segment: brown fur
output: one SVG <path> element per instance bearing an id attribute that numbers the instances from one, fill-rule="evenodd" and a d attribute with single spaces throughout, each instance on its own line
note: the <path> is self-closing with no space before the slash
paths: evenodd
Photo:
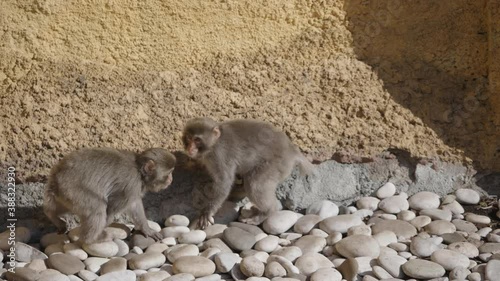
<path id="1" fill-rule="evenodd" d="M 158 192 L 168 187 L 172 180 L 172 173 L 176 160 L 174 156 L 165 150 L 160 148 L 149 149 L 139 154 L 128 151 L 105 148 L 99 149 L 83 149 L 71 153 L 53 167 L 45 190 L 44 205 L 44 211 L 48 218 L 62 231 L 66 230 L 65 222 L 59 217 L 68 212 L 78 215 L 81 221 L 81 240 L 87 243 L 101 242 L 109 239 L 103 229 L 113 221 L 115 215 L 127 209 L 130 211 L 135 224 L 145 235 L 160 239 L 161 235 L 155 232 L 148 226 L 142 201 L 142 197 L 146 191 Z"/>
<path id="2" fill-rule="evenodd" d="M 219 124 L 209 118 L 196 118 L 187 122 L 183 134 L 183 142 L 188 155 L 204 163 L 214 182 L 213 188 L 203 191 L 204 201 L 197 197 L 197 202 L 203 204 L 197 227 L 204 228 L 212 221 L 212 217 L 221 206 L 230 193 L 236 174 L 242 177 L 245 190 L 248 197 L 258 210 L 254 216 L 242 221 L 252 224 L 260 224 L 272 212 L 276 211 L 278 207 L 275 192 L 279 183 L 289 176 L 294 166 L 298 164 L 304 174 L 308 174 L 314 170 L 313 166 L 283 132 L 279 131 L 268 123 L 252 120 L 236 120 L 225 122 Z"/>

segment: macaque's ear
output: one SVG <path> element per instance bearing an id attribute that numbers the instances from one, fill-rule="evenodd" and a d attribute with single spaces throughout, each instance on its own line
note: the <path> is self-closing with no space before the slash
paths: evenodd
<path id="1" fill-rule="evenodd" d="M 218 126 L 217 126 L 213 128 L 213 132 L 215 139 L 218 139 L 219 138 L 221 133 L 220 134 L 220 130 Z"/>
<path id="2" fill-rule="evenodd" d="M 156 164 L 153 160 L 149 159 L 143 166 L 142 169 L 144 174 L 147 175 L 151 175 L 155 172 L 156 168 Z"/>

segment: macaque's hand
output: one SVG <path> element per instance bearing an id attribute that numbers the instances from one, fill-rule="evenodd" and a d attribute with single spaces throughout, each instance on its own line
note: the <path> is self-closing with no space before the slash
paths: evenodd
<path id="1" fill-rule="evenodd" d="M 202 230 L 209 226 L 214 224 L 214 218 L 208 213 L 204 213 L 202 214 L 201 214 L 196 225 L 197 227 L 197 229 L 201 229 Z"/>
<path id="2" fill-rule="evenodd" d="M 162 234 L 158 232 L 157 232 L 152 229 L 148 227 L 142 230 L 141 230 L 146 237 L 150 237 L 154 239 L 156 241 L 162 240 L 163 238 Z"/>

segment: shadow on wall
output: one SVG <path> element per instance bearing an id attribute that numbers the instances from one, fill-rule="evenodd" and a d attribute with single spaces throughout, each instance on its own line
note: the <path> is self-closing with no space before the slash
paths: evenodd
<path id="1" fill-rule="evenodd" d="M 498 134 L 491 119 L 491 107 L 488 89 L 488 23 L 485 0 L 475 1 L 403 1 L 397 0 L 383 1 L 346 0 L 345 8 L 348 16 L 348 27 L 353 37 L 353 47 L 358 58 L 370 65 L 383 81 L 385 87 L 395 101 L 410 110 L 428 126 L 434 130 L 447 145 L 464 151 L 466 156 L 472 159 L 474 167 L 478 170 L 489 168 L 496 170 L 500 169 L 500 148 L 498 144 Z"/>

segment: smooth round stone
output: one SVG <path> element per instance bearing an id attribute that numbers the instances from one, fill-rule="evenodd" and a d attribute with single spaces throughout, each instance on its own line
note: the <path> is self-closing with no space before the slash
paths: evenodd
<path id="1" fill-rule="evenodd" d="M 85 269 L 85 264 L 76 257 L 66 254 L 53 254 L 55 255 L 51 255 L 48 259 L 48 265 L 52 268 L 57 270 L 64 274 L 69 275 L 75 274 L 81 270 Z"/>
<path id="2" fill-rule="evenodd" d="M 48 233 L 41 238 L 40 243 L 41 247 L 44 248 L 48 247 L 50 245 L 60 243 L 65 243 L 70 242 L 69 239 L 68 235 L 64 234 L 52 233 Z"/>
<path id="3" fill-rule="evenodd" d="M 404 274 L 402 270 L 401 266 L 407 262 L 407 260 L 406 259 L 400 256 L 396 255 L 380 255 L 378 259 L 378 263 L 393 277 L 399 278 L 403 278 Z"/>
<path id="4" fill-rule="evenodd" d="M 112 241 L 108 241 L 108 242 L 95 243 L 91 244 L 83 244 L 82 247 L 89 255 L 97 257 L 102 257 L 106 258 L 114 256 L 117 254 L 119 249 L 117 244 Z"/>
<path id="5" fill-rule="evenodd" d="M 339 213 L 339 208 L 336 204 L 332 202 L 327 200 L 323 200 L 323 201 L 316 202 L 310 205 L 306 210 L 306 214 L 315 214 L 321 217 L 322 219 L 334 216 L 337 216 Z"/>
<path id="6" fill-rule="evenodd" d="M 223 231 L 223 235 L 224 241 L 232 248 L 238 251 L 242 251 L 245 250 L 250 249 L 255 245 L 256 241 L 255 235 L 238 227 L 229 227 Z"/>
<path id="7" fill-rule="evenodd" d="M 130 269 L 138 269 L 147 270 L 154 267 L 159 267 L 166 262 L 166 260 L 165 256 L 161 253 L 145 253 L 143 254 L 137 255 L 132 257 L 128 262 Z"/>
<path id="8" fill-rule="evenodd" d="M 161 243 L 168 245 L 166 246 L 173 246 L 177 244 L 176 238 L 170 237 L 168 237 L 163 239 L 162 238 Z M 116 244 L 116 241 L 115 242 Z"/>
<path id="9" fill-rule="evenodd" d="M 209 248 L 207 249 L 201 253 L 200 252 L 200 256 L 208 258 L 212 260 L 217 254 L 221 253 L 221 250 L 217 248 Z"/>
<path id="10" fill-rule="evenodd" d="M 361 209 L 356 211 L 352 214 L 359 217 L 363 219 L 364 218 L 365 218 L 373 216 L 373 211 L 365 209 Z"/>
<path id="11" fill-rule="evenodd" d="M 327 218 L 320 222 L 320 229 L 321 229 L 329 234 L 336 232 L 347 233 L 348 229 L 354 226 L 364 224 L 361 218 L 357 216 L 349 214 L 345 215 L 340 215 L 332 217 Z"/>
<path id="12" fill-rule="evenodd" d="M 297 222 L 298 218 L 297 213 L 287 210 L 282 210 L 272 214 L 265 220 L 263 224 L 263 228 L 267 233 L 277 235 L 285 232 L 293 226 Z"/>
<path id="13" fill-rule="evenodd" d="M 489 261 L 488 262 L 485 269 L 485 274 L 486 280 L 498 280 L 498 279 L 500 276 L 500 260 L 493 260 L 493 259 Z"/>
<path id="14" fill-rule="evenodd" d="M 327 245 L 331 245 L 330 246 L 335 244 L 342 239 L 342 233 L 338 232 L 332 232 L 326 239 Z"/>
<path id="15" fill-rule="evenodd" d="M 451 211 L 447 210 L 435 209 L 425 209 L 420 211 L 420 215 L 428 216 L 429 217 L 433 220 L 442 220 L 451 221 L 452 217 L 452 215 Z"/>
<path id="16" fill-rule="evenodd" d="M 326 245 L 326 239 L 324 238 L 312 235 L 307 235 L 298 239 L 294 244 L 294 246 L 296 246 L 300 248 L 303 254 L 315 252 L 320 252 Z"/>
<path id="17" fill-rule="evenodd" d="M 220 253 L 216 255 L 214 259 L 217 269 L 218 272 L 225 273 L 230 272 L 231 270 L 235 265 L 241 261 L 241 257 L 236 254 L 232 253 Z"/>
<path id="18" fill-rule="evenodd" d="M 64 253 L 74 256 L 81 260 L 84 260 L 88 258 L 88 254 L 78 245 L 74 243 L 66 243 L 68 244 L 64 244 L 63 247 Z"/>
<path id="19" fill-rule="evenodd" d="M 482 253 L 491 253 L 493 254 L 500 253 L 500 243 L 485 243 L 479 247 L 479 252 Z"/>
<path id="20" fill-rule="evenodd" d="M 220 281 L 222 278 L 222 276 L 218 274 L 212 274 L 210 275 L 194 279 L 197 281 Z M 269 281 L 268 279 L 267 281 Z"/>
<path id="21" fill-rule="evenodd" d="M 296 260 L 295 265 L 300 271 L 300 273 L 309 276 L 321 268 L 326 268 L 333 267 L 333 264 L 329 259 L 322 255 L 318 253 L 308 253 L 300 257 Z"/>
<path id="22" fill-rule="evenodd" d="M 173 226 L 183 226 L 188 227 L 190 222 L 188 218 L 186 216 L 180 215 L 172 215 L 165 220 L 164 224 L 166 227 Z"/>
<path id="23" fill-rule="evenodd" d="M 309 234 L 313 236 L 315 236 L 319 237 L 324 238 L 328 237 L 329 234 L 322 230 L 317 228 L 313 229 L 312 229 Z"/>
<path id="24" fill-rule="evenodd" d="M 39 259 L 43 260 L 48 258 L 48 256 L 39 250 L 31 246 L 21 242 L 16 242 L 15 247 L 15 257 L 17 261 L 24 262 L 30 262 L 34 260 Z M 0 262 L 4 259 L 0 260 L 0 261 Z"/>
<path id="25" fill-rule="evenodd" d="M 375 265 L 375 266 L 372 267 L 372 270 L 375 275 L 376 276 L 381 279 L 385 280 L 386 279 L 391 279 L 393 278 L 385 269 L 380 266 Z"/>
<path id="26" fill-rule="evenodd" d="M 388 198 L 389 197 L 393 196 L 396 192 L 396 188 L 394 184 L 390 182 L 389 182 L 385 184 L 376 191 L 376 196 L 380 199 Z"/>
<path id="27" fill-rule="evenodd" d="M 405 221 L 397 220 L 383 220 L 375 223 L 372 227 L 372 233 L 377 234 L 384 231 L 391 231 L 396 234 L 397 237 L 401 237 L 407 239 L 411 238 L 417 234 L 417 231 L 415 227 L 409 223 Z"/>
<path id="28" fill-rule="evenodd" d="M 264 275 L 269 278 L 280 277 L 286 276 L 287 273 L 285 268 L 279 263 L 275 261 L 272 261 L 267 264 L 265 268 Z"/>
<path id="29" fill-rule="evenodd" d="M 263 251 L 269 253 L 273 251 L 278 247 L 280 238 L 276 236 L 272 235 L 268 235 L 268 236 L 260 240 L 255 244 L 254 248 L 259 251 Z"/>
<path id="30" fill-rule="evenodd" d="M 347 235 L 349 236 L 356 235 L 365 235 L 370 236 L 371 234 L 371 227 L 363 224 L 362 225 L 354 226 L 348 229 Z M 324 237 L 328 237 L 328 233 L 327 235 Z"/>
<path id="31" fill-rule="evenodd" d="M 405 195 L 396 195 L 384 199 L 379 203 L 378 207 L 382 210 L 387 213 L 394 214 L 396 214 L 404 210 L 408 210 L 409 206 L 408 200 L 407 199 Z"/>
<path id="32" fill-rule="evenodd" d="M 84 281 L 92 281 L 98 278 L 99 276 L 93 272 L 88 270 L 82 270 L 78 272 L 78 276 Z"/>
<path id="33" fill-rule="evenodd" d="M 177 274 L 169 277 L 163 280 L 164 281 L 194 281 L 195 279 L 195 278 L 192 274 L 186 273 L 180 273 L 182 274 Z"/>
<path id="34" fill-rule="evenodd" d="M 456 220 L 452 220 L 452 222 L 455 226 L 458 231 L 464 231 L 462 232 L 472 233 L 477 231 L 479 229 L 472 223 L 464 220 L 458 219 L 454 219 Z"/>
<path id="35" fill-rule="evenodd" d="M 151 245 L 146 249 L 145 253 L 159 252 L 157 253 L 162 253 L 169 248 L 166 244 L 160 243 L 156 243 Z"/>
<path id="36" fill-rule="evenodd" d="M 155 243 L 156 243 L 155 240 L 150 237 L 146 237 L 140 234 L 133 234 L 130 243 L 130 247 L 132 247 L 132 248 L 136 246 L 143 250 Z"/>
<path id="37" fill-rule="evenodd" d="M 248 277 L 250 277 L 254 276 L 259 277 L 263 276 L 265 270 L 265 266 L 263 262 L 253 256 L 250 256 L 243 258 L 240 264 L 240 269 L 243 274 Z"/>
<path id="38" fill-rule="evenodd" d="M 469 266 L 469 259 L 464 255 L 460 253 L 453 251 L 445 249 L 439 249 L 434 252 L 431 256 L 431 260 L 439 264 L 445 268 L 445 270 L 451 270 L 459 266 L 466 268 Z"/>
<path id="39" fill-rule="evenodd" d="M 378 198 L 374 197 L 361 197 L 356 203 L 357 208 L 360 209 L 365 209 L 369 210 L 374 211 L 378 209 L 378 205 L 380 201 Z"/>
<path id="40" fill-rule="evenodd" d="M 119 223 L 113 223 L 104 229 L 113 239 L 126 239 L 128 238 L 130 234 L 130 230 L 126 225 Z"/>
<path id="41" fill-rule="evenodd" d="M 465 211 L 462 205 L 458 202 L 456 201 L 454 201 L 450 203 L 445 205 L 442 205 L 440 208 L 444 210 L 448 210 L 453 213 L 451 214 L 458 215 L 463 214 Z"/>
<path id="42" fill-rule="evenodd" d="M 295 246 L 291 246 L 287 247 L 284 247 L 276 250 L 271 253 L 271 255 L 274 255 L 283 257 L 291 262 L 293 262 L 299 257 L 303 255 L 302 251 L 299 247 Z"/>
<path id="43" fill-rule="evenodd" d="M 415 194 L 408 199 L 410 207 L 410 208 L 418 211 L 428 209 L 437 209 L 440 205 L 440 199 L 438 195 L 432 192 L 424 191 Z"/>
<path id="44" fill-rule="evenodd" d="M 37 279 L 35 280 L 40 281 L 68 281 L 70 280 L 69 277 L 63 274 L 56 270 L 50 269 L 43 271 L 40 273 L 40 277 Z"/>
<path id="45" fill-rule="evenodd" d="M 462 254 L 468 257 L 469 258 L 474 258 L 478 256 L 479 255 L 479 251 L 477 247 L 472 244 L 468 242 L 456 242 L 449 245 L 448 244 L 448 249 Z"/>
<path id="46" fill-rule="evenodd" d="M 24 267 L 16 267 L 14 271 L 8 271 L 4 273 L 4 276 L 7 280 L 12 281 L 32 281 L 36 280 L 40 277 L 40 273 L 35 271 L 32 269 Z"/>
<path id="47" fill-rule="evenodd" d="M 391 231 L 383 231 L 372 236 L 377 241 L 380 246 L 386 246 L 392 243 L 396 243 L 398 241 L 395 233 Z"/>
<path id="48" fill-rule="evenodd" d="M 154 272 L 147 272 L 139 276 L 138 281 L 162 281 L 172 275 L 167 272 L 162 270 Z"/>
<path id="49" fill-rule="evenodd" d="M 256 236 L 261 234 L 265 234 L 265 233 L 262 229 L 257 226 L 239 222 L 230 222 L 229 225 L 229 227 L 237 227 L 242 229 L 255 235 Z"/>
<path id="50" fill-rule="evenodd" d="M 109 261 L 101 266 L 100 274 L 102 275 L 111 272 L 119 271 L 123 271 L 127 269 L 127 261 L 125 258 L 119 257 L 115 257 L 117 258 L 113 258 Z"/>
<path id="51" fill-rule="evenodd" d="M 340 281 L 342 280 L 342 276 L 340 272 L 334 268 L 320 268 L 310 276 L 310 281 Z"/>
<path id="52" fill-rule="evenodd" d="M 473 272 L 467 276 L 467 279 L 471 281 L 480 281 L 484 280 L 479 272 Z"/>
<path id="53" fill-rule="evenodd" d="M 190 231 L 190 229 L 186 226 L 170 226 L 162 229 L 160 232 L 164 238 L 168 237 L 172 237 L 177 238 L 183 234 L 191 232 Z"/>
<path id="54" fill-rule="evenodd" d="M 345 260 L 339 265 L 335 268 L 341 273 L 345 280 L 353 281 L 358 279 L 357 278 L 358 273 L 360 270 L 359 265 L 356 259 L 350 258 L 346 260 Z"/>
<path id="55" fill-rule="evenodd" d="M 456 199 L 459 202 L 463 204 L 478 204 L 480 200 L 480 196 L 478 192 L 472 189 L 457 189 L 455 193 Z"/>
<path id="56" fill-rule="evenodd" d="M 322 219 L 319 215 L 313 214 L 307 214 L 298 219 L 296 223 L 293 228 L 295 232 L 303 234 L 306 234 L 310 232 Z"/>
<path id="57" fill-rule="evenodd" d="M 85 263 L 85 268 L 89 271 L 94 272 L 92 273 L 97 273 L 100 269 L 102 265 L 109 261 L 109 259 L 108 258 L 90 257 L 83 261 L 84 265 Z"/>
<path id="58" fill-rule="evenodd" d="M 410 219 L 410 223 L 418 229 L 419 229 L 427 225 L 432 222 L 432 219 L 430 217 L 426 216 L 418 216 L 411 220 Z"/>
<path id="59" fill-rule="evenodd" d="M 488 227 L 484 227 L 480 229 L 476 232 L 476 233 L 482 237 L 484 238 L 485 237 L 491 232 L 492 232 L 492 228 Z"/>
<path id="60" fill-rule="evenodd" d="M 467 276 L 472 272 L 466 268 L 462 267 L 456 267 L 451 271 L 449 276 L 451 280 L 466 280 Z"/>
<path id="61" fill-rule="evenodd" d="M 56 253 L 64 253 L 64 248 L 63 250 L 64 243 L 60 242 L 59 243 L 48 245 L 50 246 L 46 247 L 44 251 L 47 256 L 50 256 Z"/>
<path id="62" fill-rule="evenodd" d="M 135 246 L 131 249 L 131 253 L 139 254 L 143 254 L 144 252 L 142 249 L 137 246 Z"/>
<path id="63" fill-rule="evenodd" d="M 219 238 L 213 238 L 203 242 L 203 243 L 201 247 L 202 250 L 209 248 L 217 248 L 221 250 L 223 252 L 232 252 L 231 248 Z"/>
<path id="64" fill-rule="evenodd" d="M 182 234 L 177 238 L 179 243 L 184 244 L 197 244 L 201 243 L 205 240 L 206 236 L 206 233 L 202 230 L 194 230 L 187 233 Z"/>
<path id="65" fill-rule="evenodd" d="M 354 235 L 345 238 L 335 244 L 336 250 L 343 256 L 348 258 L 363 257 L 378 257 L 380 253 L 380 247 L 377 241 L 373 238 L 369 236 L 363 235 Z"/>
<path id="66" fill-rule="evenodd" d="M 488 217 L 483 215 L 479 215 L 471 213 L 469 213 L 465 215 L 466 222 L 467 221 L 468 221 L 472 223 L 481 224 L 487 224 L 491 223 L 491 219 Z"/>
<path id="67" fill-rule="evenodd" d="M 440 249 L 441 249 L 440 245 L 443 240 L 444 239 L 440 237 L 436 237 L 424 238 L 416 236 L 417 237 L 413 237 L 410 246 L 410 252 L 419 257 L 427 257 L 431 256 L 431 254 Z"/>
<path id="68" fill-rule="evenodd" d="M 416 217 L 416 215 L 413 211 L 407 210 L 403 210 L 397 214 L 397 219 L 405 221 L 410 221 Z"/>
<path id="69" fill-rule="evenodd" d="M 445 270 L 442 266 L 437 263 L 425 260 L 417 259 L 413 259 L 403 264 L 402 268 L 405 274 L 413 278 L 420 279 L 429 279 L 441 277 L 445 274 Z"/>
<path id="70" fill-rule="evenodd" d="M 130 270 L 129 270 L 124 271 L 112 272 L 99 276 L 95 281 L 119 281 L 117 280 L 124 281 L 134 281 L 136 280 L 136 276 L 134 272 Z"/>
<path id="71" fill-rule="evenodd" d="M 175 273 L 187 273 L 191 274 L 195 277 L 201 277 L 213 274 L 216 268 L 215 264 L 209 259 L 199 256 L 185 256 L 179 258 L 174 262 L 173 267 Z"/>
<path id="72" fill-rule="evenodd" d="M 398 252 L 404 251 L 408 251 L 409 250 L 409 246 L 403 243 L 395 242 L 397 243 L 391 243 L 387 246 L 390 248 Z M 381 254 L 382 256 L 382 251 Z"/>
<path id="73" fill-rule="evenodd" d="M 486 238 L 488 242 L 491 242 L 500 243 L 500 235 L 495 234 L 491 233 L 489 234 L 488 234 Z"/>
<path id="74" fill-rule="evenodd" d="M 153 221 L 147 220 L 147 223 L 150 228 L 154 231 L 156 232 L 160 232 L 161 230 L 161 226 L 157 223 Z"/>
<path id="75" fill-rule="evenodd" d="M 215 225 L 210 225 L 206 228 L 204 230 L 206 234 L 206 239 L 219 238 L 221 238 L 224 230 L 227 228 L 227 225 L 219 224 L 213 224 Z"/>
<path id="76" fill-rule="evenodd" d="M 444 241 L 443 243 L 448 244 L 450 244 L 458 242 L 466 242 L 466 240 L 463 235 L 457 232 L 453 233 L 448 233 L 441 235 Z"/>
<path id="77" fill-rule="evenodd" d="M 189 244 L 180 244 L 170 248 L 166 251 L 168 260 L 173 263 L 178 258 L 185 256 L 197 256 L 199 253 L 199 249 L 197 246 Z"/>
<path id="78" fill-rule="evenodd" d="M 382 214 L 378 216 L 380 217 L 379 218 L 386 220 L 397 220 L 397 216 L 393 214 Z"/>
<path id="79" fill-rule="evenodd" d="M 452 233 L 456 231 L 456 228 L 454 224 L 448 221 L 442 220 L 435 220 L 437 221 L 433 221 L 424 227 L 425 231 L 432 235 L 441 235 L 447 233 Z"/>
<path id="80" fill-rule="evenodd" d="M 45 262 L 45 260 L 39 259 L 35 259 L 26 266 L 27 267 L 39 272 L 47 269 Z M 1 272 L 0 275 L 1 277 Z"/>
<path id="81" fill-rule="evenodd" d="M 260 277 L 252 276 L 254 277 L 250 277 L 245 280 L 246 281 L 269 281 L 271 280 L 265 277 Z"/>

